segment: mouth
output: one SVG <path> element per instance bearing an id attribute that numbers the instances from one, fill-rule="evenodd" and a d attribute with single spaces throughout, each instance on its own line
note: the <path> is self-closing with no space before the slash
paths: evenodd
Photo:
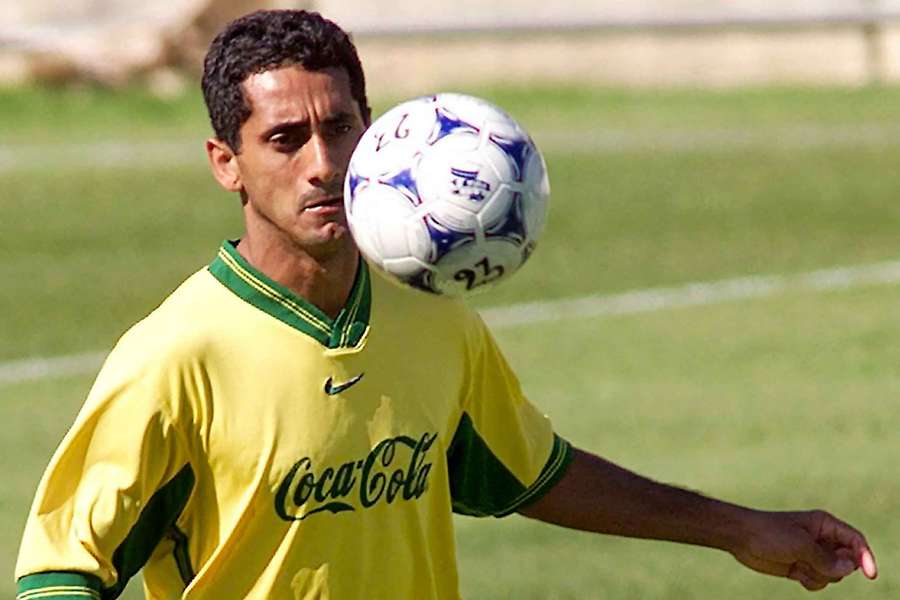
<path id="1" fill-rule="evenodd" d="M 318 214 L 332 214 L 341 211 L 343 208 L 343 197 L 340 195 L 336 195 L 313 201 L 306 204 L 303 209 L 304 212 L 310 212 Z"/>

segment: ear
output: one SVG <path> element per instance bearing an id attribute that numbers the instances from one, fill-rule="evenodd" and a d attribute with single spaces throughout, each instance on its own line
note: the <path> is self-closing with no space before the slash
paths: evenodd
<path id="1" fill-rule="evenodd" d="M 225 190 L 233 192 L 240 192 L 243 188 L 240 170 L 236 155 L 227 143 L 216 138 L 209 138 L 206 143 L 206 148 L 209 164 L 214 177 Z"/>

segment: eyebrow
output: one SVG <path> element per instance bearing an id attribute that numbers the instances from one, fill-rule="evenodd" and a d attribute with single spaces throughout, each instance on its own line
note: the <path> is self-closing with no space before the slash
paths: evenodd
<path id="1" fill-rule="evenodd" d="M 261 135 L 262 139 L 268 139 L 277 133 L 298 128 L 309 128 L 310 124 L 308 120 L 305 119 L 301 120 L 291 120 L 278 123 L 266 130 Z M 322 119 L 321 123 L 325 125 L 332 125 L 353 120 L 354 116 L 351 112 L 341 111 Z"/>
<path id="2" fill-rule="evenodd" d="M 309 122 L 306 120 L 292 120 L 278 123 L 263 132 L 260 137 L 265 140 L 269 139 L 274 135 L 288 130 L 301 128 L 305 129 L 309 129 Z"/>

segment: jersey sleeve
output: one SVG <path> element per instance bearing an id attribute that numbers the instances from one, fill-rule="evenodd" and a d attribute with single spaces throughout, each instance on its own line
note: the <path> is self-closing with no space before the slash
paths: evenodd
<path id="1" fill-rule="evenodd" d="M 16 569 L 18 598 L 105 598 L 117 596 L 130 578 L 146 563 L 155 546 L 169 532 L 190 496 L 194 479 L 181 434 L 178 430 L 172 400 L 184 394 L 185 380 L 179 368 L 165 365 L 165 361 L 142 358 L 132 343 L 132 349 L 117 347 L 107 360 L 75 422 L 56 451 L 41 480 L 26 523 Z"/>
<path id="2" fill-rule="evenodd" d="M 487 328 L 476 315 L 472 334 L 469 339 L 470 375 L 461 418 L 448 450 L 450 486 L 454 512 L 474 516 L 505 516 L 538 499 L 561 478 L 572 458 L 571 445 L 554 433 L 549 419 L 524 397 L 518 381 Z"/>

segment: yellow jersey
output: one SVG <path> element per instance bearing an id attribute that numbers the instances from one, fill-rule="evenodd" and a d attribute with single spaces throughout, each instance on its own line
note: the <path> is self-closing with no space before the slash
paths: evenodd
<path id="1" fill-rule="evenodd" d="M 571 446 L 553 433 L 549 420 L 525 399 L 514 376 L 478 315 L 461 302 L 402 289 L 376 275 L 361 261 L 352 292 L 335 320 L 250 266 L 228 241 L 210 265 L 189 278 L 156 310 L 127 332 L 109 355 L 77 419 L 56 452 L 40 484 L 25 529 L 16 570 L 20 600 L 116 597 L 130 577 L 143 568 L 146 597 L 191 599 L 256 598 L 421 600 L 459 598 L 451 512 L 477 516 L 506 516 L 538 498 L 561 477 L 571 457 Z"/>

